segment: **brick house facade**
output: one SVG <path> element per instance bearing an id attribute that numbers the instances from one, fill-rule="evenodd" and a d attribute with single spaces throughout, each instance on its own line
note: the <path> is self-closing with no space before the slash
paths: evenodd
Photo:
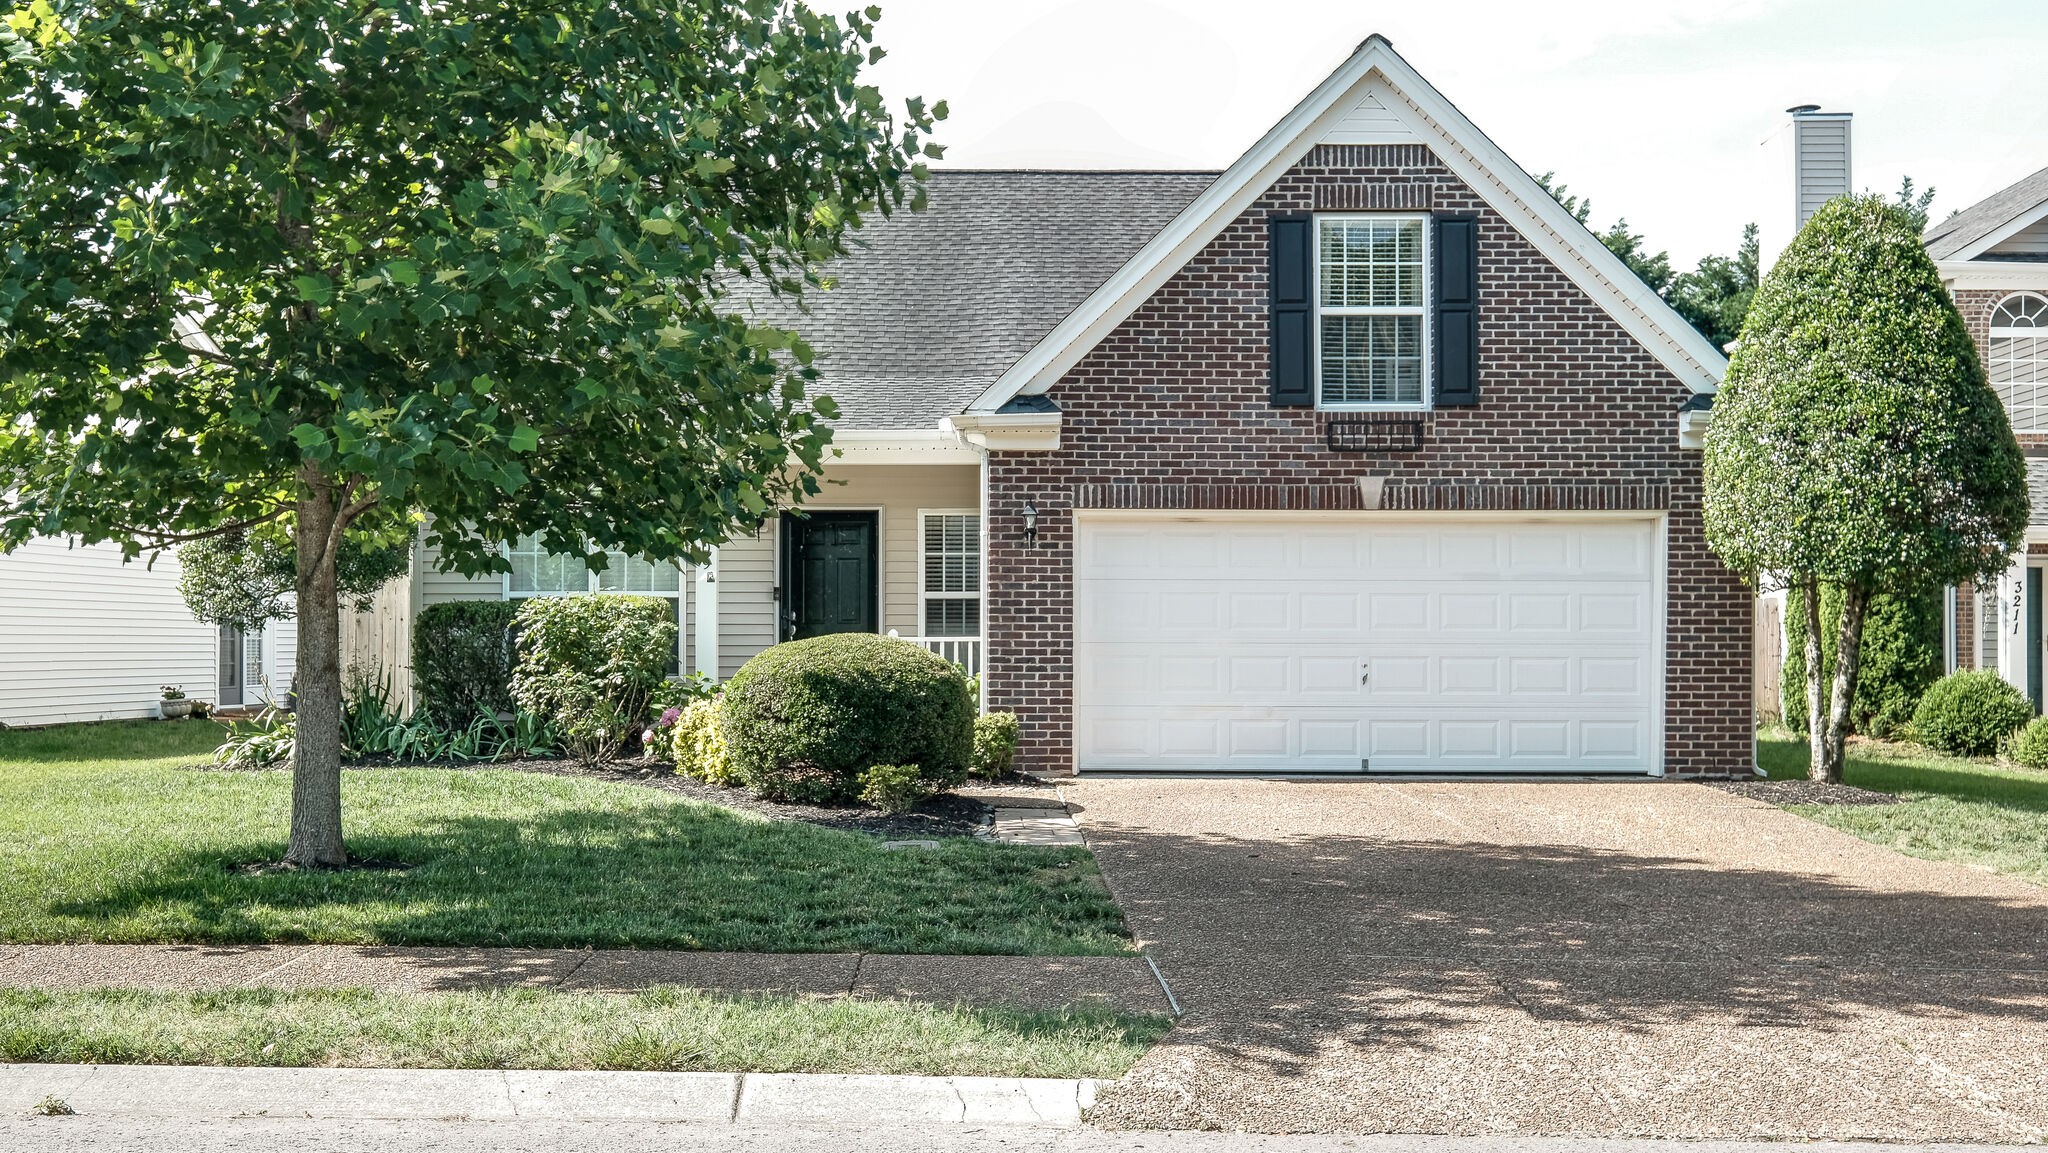
<path id="1" fill-rule="evenodd" d="M 991 511 L 1036 505 L 1036 544 L 990 527 L 986 603 L 991 707 L 1014 710 L 1025 720 L 1020 763 L 1031 770 L 1063 771 L 1073 764 L 1074 511 L 1078 508 L 1361 510 L 1360 476 L 1385 478 L 1381 508 L 1452 510 L 1657 510 L 1666 514 L 1667 568 L 1664 771 L 1686 776 L 1746 774 L 1753 766 L 1750 688 L 1752 593 L 1707 548 L 1700 525 L 1700 454 L 1679 448 L 1672 418 L 1690 390 L 1505 219 L 1421 145 L 1322 145 L 1284 174 L 1046 393 L 1063 411 L 1062 443 L 1056 452 L 990 453 L 988 491 Z M 1419 452 L 1369 455 L 1331 452 L 1324 432 L 1329 413 L 1270 405 L 1266 223 L 1270 214 L 1361 206 L 1467 213 L 1479 218 L 1480 346 L 1478 405 L 1427 413 Z"/>

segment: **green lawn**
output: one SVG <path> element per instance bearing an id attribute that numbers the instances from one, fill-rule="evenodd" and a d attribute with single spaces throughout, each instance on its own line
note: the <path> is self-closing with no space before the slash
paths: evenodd
<path id="1" fill-rule="evenodd" d="M 748 951 L 1030 954 L 1107 954 L 1129 951 L 1120 916 L 1085 849 L 1039 849 L 947 839 L 937 850 L 884 851 L 872 836 L 762 819 L 644 787 L 498 770 L 375 770 L 344 773 L 344 814 L 352 853 L 411 865 L 403 872 L 239 874 L 234 866 L 281 858 L 287 826 L 289 774 L 196 771 L 221 731 L 206 722 L 137 722 L 0 732 L 0 941 L 408 944 L 645 947 Z"/>
<path id="2" fill-rule="evenodd" d="M 0 989 L 0 1062 L 441 1068 L 509 1068 L 923 1074 L 1115 1078 L 1171 1025 L 1164 1017 L 1122 1015 L 1099 1009 L 1052 1013 L 940 1007 L 899 1002 L 718 998 L 670 987 L 631 995 L 531 991 L 408 994 L 345 990 L 290 992 L 255 990 L 193 994 L 104 991 L 53 994 Z"/>
<path id="3" fill-rule="evenodd" d="M 1860 742 L 1850 745 L 1844 776 L 1847 784 L 1902 796 L 1901 804 L 1874 806 L 1799 805 L 1791 811 L 1862 838 L 1914 856 L 1984 866 L 2048 885 L 2048 774 L 1985 760 L 1955 758 L 1912 745 Z M 1760 761 L 1773 778 L 1803 777 L 1809 761 L 1804 741 L 1783 732 L 1760 734 Z"/>

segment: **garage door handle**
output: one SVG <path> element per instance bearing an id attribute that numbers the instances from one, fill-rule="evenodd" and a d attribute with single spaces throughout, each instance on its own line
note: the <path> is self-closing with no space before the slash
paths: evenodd
<path id="1" fill-rule="evenodd" d="M 1360 681 L 1361 685 L 1369 684 L 1370 672 L 1370 667 L 1369 662 L 1361 661 L 1360 666 Z"/>

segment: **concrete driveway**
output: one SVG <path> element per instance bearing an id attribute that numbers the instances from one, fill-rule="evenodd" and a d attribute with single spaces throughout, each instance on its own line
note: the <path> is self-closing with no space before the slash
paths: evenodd
<path id="1" fill-rule="evenodd" d="M 1911 859 L 1728 793 L 1686 784 L 1084 779 L 1063 786 L 1119 900 L 1188 1011 L 1182 1025 L 1101 1101 L 1095 1120 L 1111 1127 L 1221 1128 L 1266 1131 L 1920 1139 L 2030 1141 L 2048 1134 L 2048 889 L 1972 869 Z"/>

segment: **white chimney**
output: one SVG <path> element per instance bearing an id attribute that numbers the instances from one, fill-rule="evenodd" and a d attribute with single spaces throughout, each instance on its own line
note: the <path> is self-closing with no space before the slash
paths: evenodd
<path id="1" fill-rule="evenodd" d="M 1852 191 L 1851 160 L 1851 114 L 1822 112 L 1820 106 L 1808 104 L 1787 109 L 1788 120 L 1762 142 L 1767 161 L 1766 205 L 1759 223 L 1760 270 L 1767 272 L 1795 234 L 1825 202 Z"/>

